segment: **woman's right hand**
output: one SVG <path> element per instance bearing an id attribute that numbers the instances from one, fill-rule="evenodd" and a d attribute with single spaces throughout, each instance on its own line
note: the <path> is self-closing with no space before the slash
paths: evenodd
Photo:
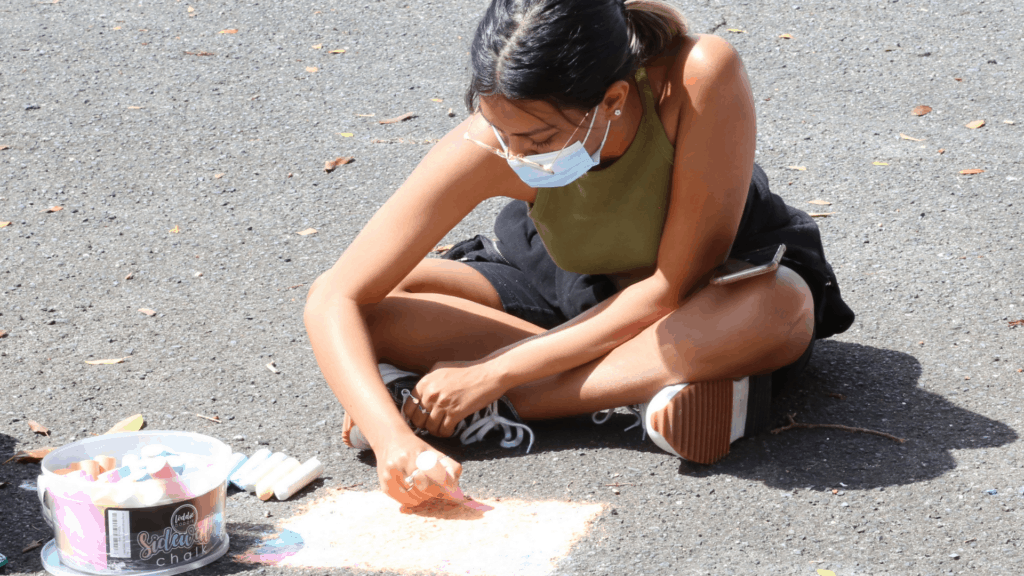
<path id="1" fill-rule="evenodd" d="M 462 469 L 461 464 L 439 452 L 415 435 L 412 435 L 393 441 L 379 452 L 375 450 L 379 482 L 383 491 L 404 506 L 412 508 L 432 498 L 440 497 L 454 499 L 464 498 L 458 484 Z M 437 456 L 437 466 L 427 471 L 420 470 L 417 466 L 417 458 L 424 452 L 434 452 Z M 412 483 L 406 482 L 411 477 Z"/>

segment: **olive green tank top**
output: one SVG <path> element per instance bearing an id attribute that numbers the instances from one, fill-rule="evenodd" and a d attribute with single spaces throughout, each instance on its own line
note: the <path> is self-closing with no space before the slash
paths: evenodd
<path id="1" fill-rule="evenodd" d="M 636 71 L 636 80 L 643 93 L 643 115 L 636 135 L 626 152 L 611 165 L 598 171 L 590 171 L 569 185 L 552 188 L 538 188 L 534 204 L 530 205 L 529 215 L 553 261 L 562 269 L 581 274 L 611 274 L 654 265 L 667 212 L 671 181 L 674 148 L 667 136 L 656 111 L 653 94 L 644 67 Z"/>

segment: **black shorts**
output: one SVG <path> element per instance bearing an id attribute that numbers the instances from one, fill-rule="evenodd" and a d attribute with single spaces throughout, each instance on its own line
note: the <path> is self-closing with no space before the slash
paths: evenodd
<path id="1" fill-rule="evenodd" d="M 495 224 L 496 241 L 480 235 L 456 244 L 442 257 L 466 263 L 482 274 L 494 287 L 506 312 L 547 329 L 552 328 L 578 315 L 616 293 L 617 289 L 607 276 L 570 273 L 557 267 L 550 257 L 528 215 L 526 202 L 514 200 L 501 209 Z M 804 212 L 789 206 L 769 190 L 767 176 L 756 164 L 744 212 L 730 257 L 743 260 L 745 255 L 763 247 L 784 244 L 788 247 L 781 262 L 799 274 L 809 286 L 814 302 L 815 316 L 814 337 L 804 354 L 796 362 L 773 372 L 773 390 L 778 390 L 793 380 L 807 364 L 813 349 L 814 340 L 845 331 L 854 321 L 854 313 L 842 300 L 834 272 L 825 259 L 817 224 Z"/>

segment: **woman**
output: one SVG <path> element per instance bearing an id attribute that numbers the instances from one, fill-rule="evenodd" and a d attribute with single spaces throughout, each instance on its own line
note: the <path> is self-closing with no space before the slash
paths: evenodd
<path id="1" fill-rule="evenodd" d="M 688 35 L 680 14 L 667 4 L 645 0 L 493 0 L 477 29 L 472 46 L 472 79 L 466 100 L 472 115 L 439 142 L 310 291 L 304 319 L 322 372 L 346 410 L 346 438 L 356 431 L 375 452 L 381 487 L 402 504 L 414 505 L 440 493 L 438 473 L 418 474 L 417 456 L 433 449 L 413 431 L 418 428 L 444 438 L 477 421 L 500 398 L 524 420 L 547 419 L 640 404 L 645 431 L 667 452 L 708 464 L 727 454 L 731 441 L 764 428 L 772 387 L 791 379 L 808 361 L 813 340 L 847 330 L 854 315 L 842 301 L 813 220 L 769 192 L 765 173 L 753 163 L 756 132 L 753 96 L 740 58 L 727 41 L 712 35 Z M 423 258 L 479 202 L 497 196 L 513 198 L 496 220 L 497 244 L 481 236 L 457 246 L 445 260 Z M 710 283 L 724 264 L 736 271 L 756 249 L 774 248 L 786 244 L 782 265 L 772 272 L 729 284 Z M 386 385 L 376 363 L 386 362 L 424 376 L 400 396 Z M 462 467 L 445 456 L 440 461 L 451 482 L 457 482 Z"/>

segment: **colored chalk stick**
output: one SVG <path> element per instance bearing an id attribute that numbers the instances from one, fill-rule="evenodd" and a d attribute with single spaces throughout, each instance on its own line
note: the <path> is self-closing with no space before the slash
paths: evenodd
<path id="1" fill-rule="evenodd" d="M 287 455 L 281 452 L 277 452 L 273 454 L 241 480 L 246 491 L 255 492 L 255 487 L 258 481 L 269 473 L 280 463 L 287 459 Z"/>
<path id="2" fill-rule="evenodd" d="M 288 499 L 296 493 L 312 482 L 324 472 L 324 466 L 315 456 L 276 482 L 273 488 L 274 494 L 277 499 L 283 501 Z"/>
<path id="3" fill-rule="evenodd" d="M 229 481 L 238 488 L 244 490 L 244 486 L 240 481 L 249 473 L 271 456 L 271 450 L 263 448 L 257 451 L 250 457 L 233 473 L 229 477 Z"/>
<path id="4" fill-rule="evenodd" d="M 269 500 L 273 493 L 273 487 L 275 483 L 295 469 L 300 466 L 300 462 L 294 458 L 288 458 L 277 466 L 270 472 L 257 482 L 255 491 L 257 496 L 260 500 Z"/>

